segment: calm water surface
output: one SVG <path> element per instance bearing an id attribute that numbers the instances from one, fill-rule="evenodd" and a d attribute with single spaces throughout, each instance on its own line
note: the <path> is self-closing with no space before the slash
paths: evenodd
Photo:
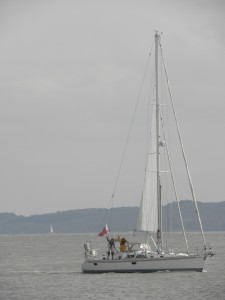
<path id="1" fill-rule="evenodd" d="M 81 265 L 83 261 L 83 243 L 87 240 L 96 240 L 96 235 L 91 234 L 79 235 L 32 235 L 0 236 L 0 299 L 19 299 L 23 300 L 30 299 L 167 299 L 165 300 L 180 299 L 184 300 L 191 299 L 198 299 L 211 300 L 215 298 L 218 300 L 225 300 L 225 233 L 206 233 L 207 241 L 211 243 L 217 255 L 208 260 L 206 267 L 207 271 L 202 273 L 194 272 L 166 272 L 143 274 L 139 273 L 131 274 L 114 274 L 116 273 L 91 275 L 81 273 Z M 104 237 L 101 242 L 105 242 Z"/>

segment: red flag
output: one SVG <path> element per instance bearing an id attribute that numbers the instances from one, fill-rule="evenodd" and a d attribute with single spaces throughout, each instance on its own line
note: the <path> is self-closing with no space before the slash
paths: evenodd
<path id="1" fill-rule="evenodd" d="M 98 236 L 102 237 L 109 232 L 109 230 L 107 224 L 103 227 L 102 231 L 98 234 Z"/>

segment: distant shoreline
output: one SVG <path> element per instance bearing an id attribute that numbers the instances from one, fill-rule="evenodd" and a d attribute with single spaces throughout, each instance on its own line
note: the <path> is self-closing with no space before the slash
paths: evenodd
<path id="1" fill-rule="evenodd" d="M 92 208 L 80 209 L 43 214 L 39 215 L 23 216 L 12 213 L 0 213 L 0 234 L 48 234 L 50 223 L 53 226 L 55 233 L 71 234 L 90 233 L 98 233 L 105 222 L 109 223 L 109 211 L 111 215 L 111 221 L 110 228 L 111 232 L 131 232 L 134 230 L 138 209 L 137 207 L 118 207 L 111 210 L 103 208 Z M 198 202 L 199 209 L 203 226 L 205 232 L 221 232 L 225 231 L 225 201 L 213 203 Z M 180 203 L 181 210 L 183 214 L 184 223 L 186 231 L 193 232 L 198 232 L 199 229 L 192 201 L 188 200 L 182 200 Z M 166 219 L 172 208 L 173 216 L 172 228 L 174 232 L 180 232 L 181 228 L 177 206 L 174 202 L 163 207 L 163 213 Z M 168 220 L 164 224 L 169 224 Z M 104 216 L 106 217 L 104 221 Z"/>

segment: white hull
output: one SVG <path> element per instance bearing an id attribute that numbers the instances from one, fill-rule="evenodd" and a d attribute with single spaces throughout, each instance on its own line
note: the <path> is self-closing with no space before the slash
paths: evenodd
<path id="1" fill-rule="evenodd" d="M 188 256 L 175 255 L 173 256 L 166 256 L 160 257 L 160 256 L 149 258 L 139 258 L 127 259 L 105 260 L 88 260 L 83 263 L 82 268 L 83 273 L 97 273 L 114 272 L 123 273 L 146 272 L 169 271 L 195 271 L 202 272 L 204 265 L 206 257 L 204 256 L 196 256 L 198 255 Z"/>

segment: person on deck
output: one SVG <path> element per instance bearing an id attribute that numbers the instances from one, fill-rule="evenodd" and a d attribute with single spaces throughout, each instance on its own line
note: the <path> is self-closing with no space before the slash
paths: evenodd
<path id="1" fill-rule="evenodd" d="M 120 252 L 124 252 L 126 247 L 126 243 L 128 243 L 128 241 L 124 238 L 123 237 L 120 241 Z"/>
<path id="2" fill-rule="evenodd" d="M 107 259 L 109 259 L 110 253 L 113 260 L 114 258 L 114 251 L 116 250 L 114 240 L 112 237 L 109 241 L 109 239 L 107 235 L 108 247 Z"/>

